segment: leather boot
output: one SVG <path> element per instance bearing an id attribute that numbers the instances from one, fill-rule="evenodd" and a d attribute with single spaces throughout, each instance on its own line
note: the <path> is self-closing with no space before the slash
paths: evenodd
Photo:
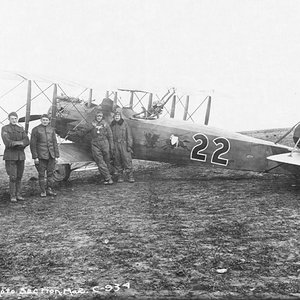
<path id="1" fill-rule="evenodd" d="M 108 180 L 107 178 L 104 182 L 104 185 L 112 185 L 113 183 L 113 181 L 110 177 Z"/>
<path id="2" fill-rule="evenodd" d="M 52 190 L 53 183 L 53 179 L 52 177 L 48 177 L 46 181 L 46 194 L 50 196 L 57 196 L 57 193 Z"/>
<path id="3" fill-rule="evenodd" d="M 17 202 L 16 195 L 16 183 L 12 181 L 11 182 L 10 180 L 9 185 L 10 201 L 13 202 Z"/>
<path id="4" fill-rule="evenodd" d="M 118 178 L 117 182 L 120 183 L 124 182 L 123 172 L 119 172 L 118 174 Z"/>
<path id="5" fill-rule="evenodd" d="M 48 186 L 46 193 L 47 195 L 51 196 L 55 196 L 58 194 L 56 193 L 49 187 Z"/>
<path id="6" fill-rule="evenodd" d="M 20 180 L 17 180 L 16 183 L 16 199 L 20 201 L 24 201 L 25 200 L 24 197 L 22 197 L 21 193 L 22 185 Z"/>
<path id="7" fill-rule="evenodd" d="M 43 179 L 39 179 L 39 184 L 41 192 L 41 197 L 46 197 L 45 181 L 44 179 Z"/>
<path id="8" fill-rule="evenodd" d="M 135 180 L 133 176 L 133 171 L 132 170 L 128 171 L 127 175 L 128 173 L 128 182 L 133 183 L 135 182 Z"/>

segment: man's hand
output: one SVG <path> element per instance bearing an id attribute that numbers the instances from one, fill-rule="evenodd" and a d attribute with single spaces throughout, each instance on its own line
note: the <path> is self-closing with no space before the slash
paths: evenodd
<path id="1" fill-rule="evenodd" d="M 39 159 L 37 158 L 34 159 L 34 164 L 37 165 L 39 164 Z"/>
<path id="2" fill-rule="evenodd" d="M 131 147 L 129 146 L 127 146 L 127 151 L 131 153 L 133 153 L 133 151 Z"/>

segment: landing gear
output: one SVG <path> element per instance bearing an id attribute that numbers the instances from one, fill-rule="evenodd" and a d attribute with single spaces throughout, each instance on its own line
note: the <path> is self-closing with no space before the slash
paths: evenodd
<path id="1" fill-rule="evenodd" d="M 71 169 L 71 165 L 69 164 L 57 164 L 54 171 L 54 177 L 55 181 L 59 182 L 63 181 L 67 181 L 69 178 L 72 170 Z"/>

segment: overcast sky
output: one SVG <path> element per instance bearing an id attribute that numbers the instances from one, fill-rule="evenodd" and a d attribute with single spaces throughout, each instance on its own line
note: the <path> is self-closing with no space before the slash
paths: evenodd
<path id="1" fill-rule="evenodd" d="M 290 127 L 299 121 L 300 95 L 300 1 L 258 0 L 249 1 L 155 0 L 58 0 L 0 0 L 0 70 L 16 71 L 49 76 L 79 82 L 93 87 L 97 85 L 109 89 L 120 87 L 152 90 L 176 86 L 179 91 L 188 92 L 194 101 L 200 102 L 204 95 L 197 93 L 202 90 L 214 90 L 211 120 L 211 125 L 233 130 L 240 130 L 279 127 Z"/>

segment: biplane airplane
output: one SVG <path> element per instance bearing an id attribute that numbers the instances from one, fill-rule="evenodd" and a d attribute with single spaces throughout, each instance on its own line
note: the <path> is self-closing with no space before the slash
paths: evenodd
<path id="1" fill-rule="evenodd" d="M 260 172 L 300 174 L 300 153 L 294 148 L 276 143 L 248 136 L 240 133 L 236 133 L 213 127 L 207 125 L 209 118 L 211 103 L 211 96 L 208 101 L 204 125 L 163 118 L 159 117 L 168 100 L 172 99 L 171 116 L 175 109 L 175 103 L 174 98 L 175 90 L 169 90 L 159 103 L 154 103 L 149 96 L 148 108 L 143 108 L 141 112 L 134 112 L 131 96 L 130 105 L 121 107 L 123 118 L 127 120 L 133 134 L 133 159 L 155 161 L 183 165 L 192 165 L 196 167 L 219 167 L 238 170 Z M 52 124 L 55 128 L 58 136 L 69 143 L 60 143 L 60 156 L 55 174 L 56 181 L 67 180 L 72 171 L 80 167 L 88 166 L 94 163 L 91 153 L 89 135 L 85 135 L 85 129 L 94 119 L 98 109 L 105 111 L 105 117 L 109 122 L 113 110 L 118 104 L 117 96 L 112 99 L 106 97 L 99 106 L 92 102 L 91 97 L 88 102 L 63 95 L 58 97 L 55 83 L 52 102 L 49 112 L 52 116 Z M 30 115 L 31 97 L 27 98 L 26 114 L 25 118 L 20 118 L 20 122 L 25 122 L 25 129 L 28 130 L 29 122 L 40 118 L 40 115 Z M 188 112 L 185 106 L 185 118 Z M 135 91 L 129 90 L 132 96 Z"/>

